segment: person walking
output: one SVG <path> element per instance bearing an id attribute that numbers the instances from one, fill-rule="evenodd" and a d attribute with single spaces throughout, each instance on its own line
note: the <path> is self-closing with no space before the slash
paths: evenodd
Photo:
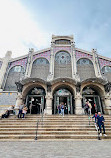
<path id="1" fill-rule="evenodd" d="M 64 118 L 64 103 L 62 103 L 61 106 L 61 113 Z"/>
<path id="2" fill-rule="evenodd" d="M 88 110 L 89 108 L 87 100 L 86 103 L 84 106 L 84 113 L 88 115 Z"/>
<path id="3" fill-rule="evenodd" d="M 58 105 L 57 109 L 58 107 L 58 113 L 60 116 L 61 112 L 61 105 Z"/>
<path id="4" fill-rule="evenodd" d="M 98 129 L 97 124 L 97 119 L 98 115 L 96 111 L 95 113 L 92 118 L 92 119 L 95 118 L 95 125 L 96 131 Z"/>
<path id="5" fill-rule="evenodd" d="M 28 108 L 25 106 L 22 111 L 23 117 L 24 119 L 27 112 Z"/>
<path id="6" fill-rule="evenodd" d="M 97 123 L 99 127 L 100 132 L 100 136 L 102 136 L 102 131 L 101 126 L 103 128 L 103 132 L 104 136 L 108 136 L 105 134 L 105 128 L 104 124 L 105 120 L 103 116 L 102 117 L 101 112 L 98 112 L 97 121 Z"/>
<path id="7" fill-rule="evenodd" d="M 18 118 L 21 118 L 22 116 L 22 110 L 24 106 L 22 103 L 20 106 L 19 104 L 19 109 Z"/>
<path id="8" fill-rule="evenodd" d="M 91 115 L 91 111 L 92 107 L 90 102 L 89 101 L 87 102 L 89 107 L 88 110 L 88 114 Z"/>

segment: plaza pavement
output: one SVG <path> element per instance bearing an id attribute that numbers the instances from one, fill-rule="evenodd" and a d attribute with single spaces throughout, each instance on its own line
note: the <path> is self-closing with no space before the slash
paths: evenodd
<path id="1" fill-rule="evenodd" d="M 83 140 L 63 141 L 59 140 L 61 141 L 12 141 L 0 142 L 0 158 L 111 158 L 111 141 L 100 140 L 90 141 Z"/>

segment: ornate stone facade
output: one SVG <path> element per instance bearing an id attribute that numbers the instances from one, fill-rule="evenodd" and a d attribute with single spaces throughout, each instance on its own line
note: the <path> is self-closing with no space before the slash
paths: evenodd
<path id="1" fill-rule="evenodd" d="M 12 93 L 18 92 L 18 96 L 15 105 L 17 106 L 23 102 L 25 102 L 27 106 L 30 106 L 31 98 L 35 100 L 34 104 L 39 104 L 43 109 L 46 114 L 56 114 L 58 105 L 63 101 L 67 109 L 65 109 L 67 114 L 82 114 L 84 113 L 83 109 L 85 101 L 89 100 L 93 106 L 93 104 L 96 104 L 96 109 L 93 107 L 92 114 L 96 110 L 98 111 L 98 109 L 102 112 L 107 114 L 111 114 L 111 59 L 104 57 L 99 55 L 95 49 L 90 52 L 79 49 L 75 47 L 74 40 L 73 36 L 56 36 L 52 35 L 51 47 L 40 51 L 36 52 L 32 49 L 30 49 L 28 54 L 22 57 L 14 59 L 11 58 L 11 52 L 7 52 L 6 57 L 0 60 L 0 87 L 1 93 L 11 92 Z M 30 92 L 34 87 L 44 89 L 45 93 L 41 95 L 31 95 Z M 83 93 L 83 89 L 91 89 L 90 92 Z M 66 89 L 70 93 L 66 93 L 68 94 L 63 93 Z M 59 94 L 57 95 L 56 91 L 59 91 Z M 91 93 L 94 92 L 94 94 Z"/>

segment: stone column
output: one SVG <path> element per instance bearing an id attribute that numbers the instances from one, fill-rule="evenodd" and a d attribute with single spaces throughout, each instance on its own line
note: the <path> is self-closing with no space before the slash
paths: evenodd
<path id="1" fill-rule="evenodd" d="M 54 76 L 54 54 L 53 50 L 54 48 L 54 44 L 52 42 L 51 46 L 51 50 L 50 63 L 50 69 L 49 74 L 47 78 L 47 81 L 49 81 L 53 80 Z"/>
<path id="2" fill-rule="evenodd" d="M 107 114 L 111 115 L 111 94 L 107 93 L 105 96 L 105 110 L 104 108 L 105 114 Z"/>
<path id="3" fill-rule="evenodd" d="M 30 49 L 29 50 L 28 57 L 26 70 L 25 77 L 25 78 L 30 77 L 32 68 L 33 60 L 33 55 L 34 49 L 32 48 Z"/>
<path id="4" fill-rule="evenodd" d="M 48 115 L 52 115 L 52 100 L 53 98 L 51 93 L 49 91 L 46 96 L 46 114 Z"/>
<path id="5" fill-rule="evenodd" d="M 6 72 L 9 60 L 11 59 L 12 52 L 10 51 L 8 51 L 5 56 L 3 60 L 2 66 L 0 70 L 0 91 L 2 91 L 2 85 L 4 78 L 4 76 Z"/>
<path id="6" fill-rule="evenodd" d="M 95 72 L 95 76 L 98 78 L 102 78 L 102 77 L 101 73 L 98 59 L 98 55 L 95 49 L 92 49 L 93 58 L 94 68 Z"/>
<path id="7" fill-rule="evenodd" d="M 83 114 L 82 105 L 82 97 L 80 93 L 81 92 L 77 92 L 77 93 L 75 97 L 75 114 L 81 114 L 79 115 Z"/>
<path id="8" fill-rule="evenodd" d="M 71 59 L 72 63 L 72 78 L 78 81 L 79 83 L 80 79 L 79 76 L 77 74 L 77 64 L 76 59 L 75 46 L 73 42 L 72 41 L 71 48 L 71 57 L 72 61 Z"/>

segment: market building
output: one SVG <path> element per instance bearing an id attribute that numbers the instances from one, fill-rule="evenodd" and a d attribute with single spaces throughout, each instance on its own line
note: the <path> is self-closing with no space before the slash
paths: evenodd
<path id="1" fill-rule="evenodd" d="M 58 36 L 52 35 L 51 47 L 46 49 L 35 52 L 33 48 L 29 49 L 29 54 L 16 58 L 11 58 L 12 52 L 8 51 L 4 58 L 0 58 L 0 108 L 1 110 L 11 105 L 18 106 L 24 102 L 28 108 L 28 113 L 34 114 L 43 112 L 49 115 L 57 114 L 57 108 L 59 104 L 64 103 L 65 107 L 65 114 L 84 114 L 83 108 L 87 100 L 91 102 L 92 108 L 92 114 L 96 111 L 100 111 L 104 114 L 111 114 L 111 59 L 100 55 L 97 52 L 94 48 L 91 52 L 83 50 L 76 48 L 73 36 Z"/>

